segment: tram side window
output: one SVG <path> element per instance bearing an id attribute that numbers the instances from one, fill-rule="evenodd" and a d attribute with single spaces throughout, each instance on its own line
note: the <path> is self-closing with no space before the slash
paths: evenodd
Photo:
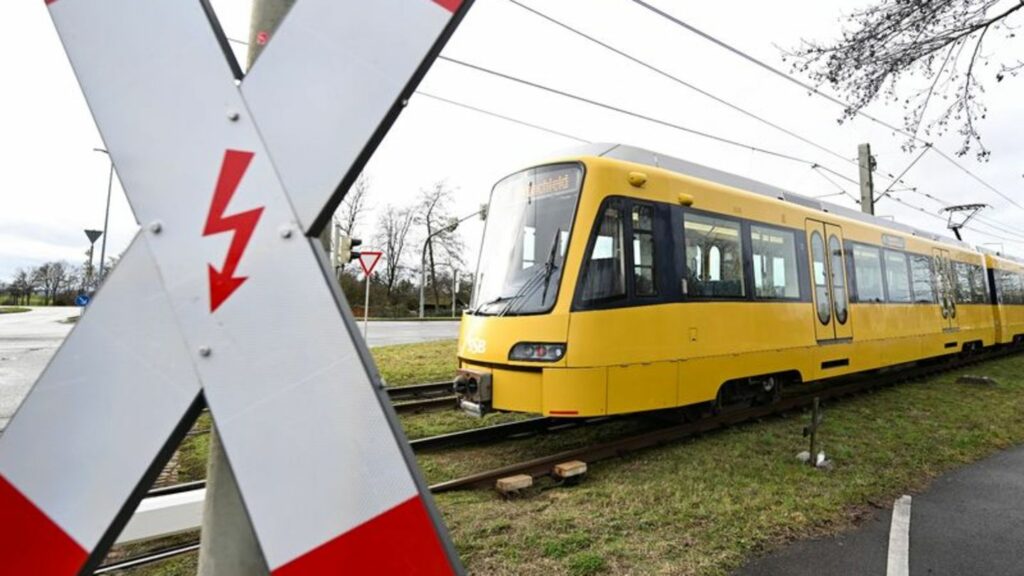
<path id="1" fill-rule="evenodd" d="M 820 232 L 814 231 L 811 236 L 810 244 L 811 248 L 812 268 L 811 272 L 815 290 L 816 309 L 819 320 L 824 326 L 831 322 L 831 305 L 829 295 L 829 285 L 825 246 L 823 238 Z"/>
<path id="2" fill-rule="evenodd" d="M 913 301 L 912 295 L 910 289 L 910 273 L 906 254 L 890 250 L 885 250 L 884 255 L 885 261 L 886 283 L 888 290 L 889 300 L 893 302 L 909 303 Z"/>
<path id="3" fill-rule="evenodd" d="M 921 303 L 935 303 L 936 299 L 933 284 L 931 257 L 920 255 L 910 255 L 912 272 L 913 292 L 916 302 Z"/>
<path id="4" fill-rule="evenodd" d="M 639 296 L 651 296 L 657 294 L 654 264 L 655 252 L 653 234 L 653 225 L 654 211 L 651 205 L 634 205 L 632 213 L 633 246 L 634 284 L 635 293 Z"/>
<path id="5" fill-rule="evenodd" d="M 990 298 L 988 288 L 985 269 L 979 265 L 970 265 L 972 274 L 972 281 L 973 299 L 974 303 L 988 303 Z"/>
<path id="6" fill-rule="evenodd" d="M 856 281 L 858 302 L 884 302 L 884 296 L 880 249 L 859 244 L 853 244 L 853 253 L 854 270 Z"/>
<path id="7" fill-rule="evenodd" d="M 623 224 L 620 210 L 614 207 L 610 207 L 605 210 L 598 223 L 596 233 L 586 267 L 582 287 L 582 297 L 584 301 L 593 301 L 625 296 L 625 279 L 622 248 L 623 238 Z"/>
<path id="8" fill-rule="evenodd" d="M 1000 280 L 999 285 L 1000 300 L 1002 304 L 1017 305 L 1024 304 L 1024 276 L 1015 272 L 1005 271 L 1000 271 L 999 276 Z"/>
<path id="9" fill-rule="evenodd" d="M 688 296 L 707 297 L 743 297 L 745 293 L 742 260 L 742 240 L 740 232 L 740 224 L 732 221 L 693 214 L 686 214 L 684 221 L 685 253 L 687 265 L 687 276 L 684 288 Z"/>
<path id="10" fill-rule="evenodd" d="M 973 274 L 972 265 L 962 262 L 953 262 L 956 290 L 957 303 L 962 304 L 969 304 L 975 302 L 974 297 L 975 291 L 973 287 Z"/>
<path id="11" fill-rule="evenodd" d="M 753 257 L 753 276 L 756 298 L 791 298 L 795 299 L 800 297 L 795 237 L 793 232 L 751 225 L 751 246 Z"/>

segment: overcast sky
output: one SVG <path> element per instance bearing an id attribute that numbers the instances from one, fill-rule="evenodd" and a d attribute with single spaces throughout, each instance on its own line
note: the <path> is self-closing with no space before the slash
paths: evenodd
<path id="1" fill-rule="evenodd" d="M 103 145 L 42 1 L 4 1 L 0 15 L 0 280 L 9 279 L 16 269 L 54 259 L 82 262 L 88 245 L 83 228 L 102 228 L 109 159 L 92 149 Z M 698 130 L 817 162 L 856 180 L 856 166 L 743 115 L 569 33 L 505 0 L 478 0 L 444 51 L 445 55 Z M 860 142 L 870 142 L 882 172 L 899 173 L 917 156 L 900 151 L 901 138 L 864 119 L 838 125 L 840 109 L 626 0 L 523 0 L 527 4 L 853 160 Z M 371 239 L 377 211 L 413 203 L 420 189 L 442 179 L 456 189 L 457 215 L 471 213 L 487 200 L 493 182 L 533 161 L 580 142 L 421 96 L 414 97 L 365 169 L 371 180 L 370 204 L 375 210 L 365 217 L 357 235 Z M 840 192 L 836 185 L 857 196 L 857 185 L 831 176 L 835 185 L 809 166 L 731 146 L 515 84 L 439 60 L 421 84 L 422 91 L 539 125 L 588 141 L 628 143 L 722 169 L 815 197 Z M 828 39 L 838 34 L 844 14 L 865 2 L 847 1 L 778 0 L 773 2 L 714 2 L 651 0 L 658 7 L 765 62 L 786 70 L 778 47 L 795 47 L 802 38 Z M 1000 243 L 1006 251 L 1024 256 L 1024 242 L 989 225 L 1024 234 L 1024 213 L 936 154 L 928 152 L 904 178 L 919 191 L 897 193 L 899 199 L 930 212 L 925 214 L 885 198 L 876 213 L 937 232 L 945 226 L 936 216 L 941 205 L 925 193 L 949 203 L 983 202 L 992 205 L 975 231 L 965 231 L 965 239 L 975 243 Z M 1024 142 L 1018 133 L 1024 122 L 1023 79 L 994 84 L 995 65 L 981 72 L 990 89 L 984 97 L 990 111 L 981 131 L 993 154 L 990 163 L 979 163 L 971 156 L 957 160 L 994 187 L 1024 204 Z M 115 256 L 126 247 L 137 227 L 123 194 L 115 182 L 106 252 Z M 250 2 L 241 0 L 212 1 L 230 38 L 247 39 Z M 482 224 L 472 220 L 460 229 L 468 246 L 467 263 L 475 266 Z M 1021 54 L 1020 45 L 991 36 L 985 52 Z M 882 102 L 869 112 L 899 125 L 903 110 Z M 954 135 L 938 141 L 938 147 L 952 154 L 958 143 Z M 853 200 L 841 194 L 828 199 L 853 207 Z M 876 191 L 889 183 L 877 175 Z M 235 46 L 244 62 L 244 46 Z"/>

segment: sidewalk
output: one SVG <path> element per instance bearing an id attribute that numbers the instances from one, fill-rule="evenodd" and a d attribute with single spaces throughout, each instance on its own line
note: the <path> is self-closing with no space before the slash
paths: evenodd
<path id="1" fill-rule="evenodd" d="M 1018 446 L 937 478 L 924 493 L 912 495 L 909 532 L 909 574 L 913 576 L 978 575 L 1024 575 L 1024 446 Z M 754 560 L 735 573 L 740 576 L 887 575 L 892 510 L 883 510 L 854 531 L 832 537 L 792 543 L 768 555 Z M 888 576 L 907 574 L 898 570 L 889 570 Z"/>

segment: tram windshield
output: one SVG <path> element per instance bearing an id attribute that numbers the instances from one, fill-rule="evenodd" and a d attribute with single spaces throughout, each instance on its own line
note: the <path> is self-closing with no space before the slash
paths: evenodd
<path id="1" fill-rule="evenodd" d="M 544 313 L 551 309 L 556 299 L 573 219 L 583 177 L 582 167 L 577 164 L 558 164 L 529 169 L 507 177 L 496 185 L 492 192 L 472 303 L 473 314 L 486 315 L 519 315 Z"/>

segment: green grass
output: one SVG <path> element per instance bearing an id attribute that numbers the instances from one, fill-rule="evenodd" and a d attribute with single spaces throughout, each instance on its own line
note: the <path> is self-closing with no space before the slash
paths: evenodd
<path id="1" fill-rule="evenodd" d="M 19 313 L 28 312 L 32 309 L 26 307 L 12 306 L 4 306 L 0 308 L 0 314 L 4 314 Z"/>
<path id="2" fill-rule="evenodd" d="M 819 442 L 835 465 L 833 471 L 816 470 L 797 462 L 794 454 L 808 447 L 800 432 L 810 416 L 798 413 L 766 419 L 613 460 L 592 464 L 587 478 L 576 486 L 555 487 L 544 481 L 521 497 L 507 501 L 488 491 L 446 493 L 436 497 L 464 564 L 472 574 L 577 575 L 610 574 L 727 574 L 751 558 L 786 542 L 846 530 L 902 493 L 923 489 L 934 476 L 1024 441 L 1024 356 L 998 360 L 919 382 L 900 385 L 826 404 Z M 429 483 L 645 429 L 654 419 L 619 419 L 603 425 L 508 442 L 419 455 L 419 462 Z M 429 381 L 413 365 L 440 375 L 454 365 L 454 342 L 373 349 L 384 376 L 396 384 Z M 408 436 L 418 437 L 523 417 L 497 414 L 479 421 L 451 411 L 402 417 Z M 179 457 L 179 475 L 204 474 L 207 444 L 196 435 Z M 956 383 L 962 374 L 990 375 L 1000 383 L 993 387 Z M 163 571 L 132 572 L 136 574 L 182 574 L 195 568 L 184 559 Z"/>
<path id="3" fill-rule="evenodd" d="M 831 533 L 852 527 L 875 507 L 888 506 L 898 494 L 923 489 L 934 476 L 1024 441 L 1024 358 L 1004 359 L 921 382 L 902 385 L 828 404 L 819 440 L 836 467 L 830 473 L 798 464 L 794 455 L 807 447 L 801 432 L 809 417 L 805 414 L 767 419 L 664 447 L 593 465 L 587 479 L 578 486 L 535 490 L 527 497 L 506 501 L 487 491 L 442 494 L 436 497 L 466 567 L 475 574 L 727 574 L 752 557 L 791 540 Z M 516 455 L 499 449 L 491 456 L 465 451 L 420 458 L 429 476 L 461 467 L 453 461 L 468 455 L 478 465 L 496 464 Z M 999 381 L 997 388 L 955 383 L 955 377 L 965 373 L 990 375 Z M 522 441 L 518 451 L 531 455 L 535 441 Z"/>
<path id="4" fill-rule="evenodd" d="M 382 377 L 389 387 L 438 381 L 451 380 L 457 367 L 457 346 L 455 340 L 442 340 L 434 342 L 376 347 L 371 350 Z"/>

